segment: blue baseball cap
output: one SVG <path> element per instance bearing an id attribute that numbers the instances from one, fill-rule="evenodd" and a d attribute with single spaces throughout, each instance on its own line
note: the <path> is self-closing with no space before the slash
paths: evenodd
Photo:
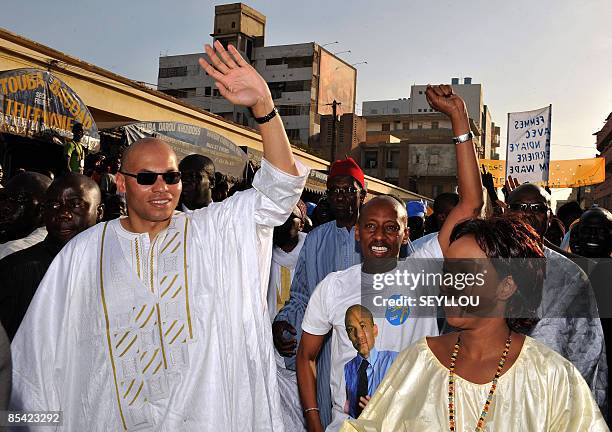
<path id="1" fill-rule="evenodd" d="M 425 215 L 425 207 L 423 203 L 419 201 L 411 201 L 409 202 L 408 202 L 406 207 L 407 207 L 408 216 L 411 217 L 415 216 L 420 217 L 424 217 Z"/>

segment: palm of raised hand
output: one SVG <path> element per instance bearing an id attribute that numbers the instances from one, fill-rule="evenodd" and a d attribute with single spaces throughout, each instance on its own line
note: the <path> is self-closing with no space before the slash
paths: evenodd
<path id="1" fill-rule="evenodd" d="M 252 106 L 257 103 L 263 92 L 258 81 L 260 77 L 252 66 L 247 65 L 240 68 L 232 69 L 229 73 L 225 74 L 223 79 L 219 80 L 225 87 L 229 91 L 224 95 L 232 104 L 247 106 Z"/>
<path id="2" fill-rule="evenodd" d="M 208 63 L 205 59 L 200 58 L 200 64 L 207 74 L 213 78 L 222 96 L 232 103 L 238 105 L 252 107 L 258 102 L 269 95 L 269 90 L 265 81 L 250 64 L 247 63 L 233 46 L 228 46 L 229 52 L 225 50 L 221 44 L 217 41 L 215 43 L 216 53 L 211 46 L 205 45 L 206 52 L 212 65 Z"/>

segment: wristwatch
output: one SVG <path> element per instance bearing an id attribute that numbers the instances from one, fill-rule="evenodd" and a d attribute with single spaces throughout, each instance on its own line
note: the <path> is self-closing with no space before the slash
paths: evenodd
<path id="1" fill-rule="evenodd" d="M 459 144 L 473 139 L 473 135 L 471 131 L 469 132 L 452 138 L 453 143 L 455 144 Z"/>
<path id="2" fill-rule="evenodd" d="M 474 134 L 472 132 L 468 132 L 468 133 L 461 135 L 460 135 L 457 137 L 453 137 L 453 142 L 456 144 L 460 144 L 463 142 L 465 142 L 471 140 L 473 137 L 474 139 Z"/>
<path id="3" fill-rule="evenodd" d="M 268 114 L 263 117 L 254 117 L 254 119 L 258 124 L 262 124 L 266 123 L 276 116 L 278 114 L 278 110 L 275 106 L 272 111 Z M 252 109 L 251 112 L 252 114 Z"/>

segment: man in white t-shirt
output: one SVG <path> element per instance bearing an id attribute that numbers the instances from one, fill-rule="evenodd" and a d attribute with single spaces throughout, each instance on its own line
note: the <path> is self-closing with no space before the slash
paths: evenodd
<path id="1" fill-rule="evenodd" d="M 408 242 L 407 214 L 402 202 L 390 196 L 378 196 L 369 201 L 362 209 L 356 229 L 356 239 L 360 242 L 364 263 L 328 275 L 316 288 L 309 302 L 302 325 L 303 333 L 297 356 L 298 383 L 303 407 L 307 415 L 309 407 L 316 407 L 316 382 L 313 370 L 316 366 L 316 359 L 326 334 L 332 329 L 331 356 L 332 423 L 328 426 L 327 431 L 336 431 L 349 414 L 356 418 L 363 408 L 358 406 L 360 399 L 372 396 L 398 352 L 423 336 L 438 334 L 437 322 L 433 314 L 429 317 L 414 318 L 415 307 L 387 307 L 374 314 L 370 310 L 371 305 L 379 306 L 372 296 L 379 293 L 371 289 L 386 271 L 394 271 L 400 247 Z"/>

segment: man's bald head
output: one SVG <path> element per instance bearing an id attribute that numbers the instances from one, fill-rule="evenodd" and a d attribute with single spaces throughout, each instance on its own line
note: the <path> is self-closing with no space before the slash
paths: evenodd
<path id="1" fill-rule="evenodd" d="M 351 315 L 355 315 L 360 318 L 365 319 L 373 325 L 375 324 L 373 315 L 371 311 L 366 307 L 360 304 L 356 304 L 351 306 L 346 310 L 345 317 L 345 326 L 349 325 L 348 324 L 348 320 Z"/>
<path id="2" fill-rule="evenodd" d="M 133 161 L 139 159 L 141 155 L 145 153 L 161 151 L 164 152 L 170 152 L 176 160 L 176 155 L 173 149 L 164 141 L 158 138 L 148 137 L 150 138 L 143 138 L 136 141 L 128 147 L 123 153 L 121 161 L 122 170 L 127 171 L 133 169 Z"/>
<path id="3" fill-rule="evenodd" d="M 183 158 L 179 164 L 179 168 L 182 172 L 184 170 L 197 171 L 204 170 L 210 174 L 214 177 L 215 167 L 213 161 L 209 158 L 203 155 L 197 154 L 192 154 Z"/>
<path id="4" fill-rule="evenodd" d="M 100 189 L 97 183 L 89 177 L 78 173 L 68 173 L 53 181 L 46 192 L 46 199 L 50 196 L 55 196 L 57 192 L 65 189 L 72 188 L 76 190 L 82 191 L 83 195 L 91 197 L 92 202 L 96 207 L 102 203 L 102 198 Z"/>
<path id="5" fill-rule="evenodd" d="M 25 171 L 27 172 L 19 173 L 10 179 L 5 186 L 6 192 L 22 191 L 32 195 L 38 199 L 42 199 L 45 193 L 52 181 L 49 177 L 37 172 Z"/>
<path id="6" fill-rule="evenodd" d="M 384 195 L 378 195 L 371 199 L 365 204 L 361 207 L 358 223 L 365 218 L 370 210 L 368 209 L 376 208 L 380 208 L 381 206 L 390 207 L 394 208 L 397 212 L 398 217 L 406 224 L 408 218 L 407 211 L 405 205 L 399 198 L 392 195 L 382 194 Z"/>
<path id="7" fill-rule="evenodd" d="M 607 224 L 612 224 L 612 213 L 606 209 L 601 207 L 592 207 L 583 213 L 580 219 L 581 221 L 592 218 L 596 218 L 602 221 L 606 221 Z"/>
<path id="8" fill-rule="evenodd" d="M 535 201 L 543 202 L 550 206 L 551 202 L 551 196 L 545 189 L 538 185 L 530 183 L 526 183 L 519 186 L 510 193 L 508 197 L 508 204 L 521 201 L 528 198 L 532 202 L 537 202 Z"/>
<path id="9" fill-rule="evenodd" d="M 510 217 L 516 217 L 521 218 L 530 225 L 543 237 L 548 229 L 552 215 L 550 207 L 551 197 L 549 193 L 540 186 L 531 183 L 527 183 L 519 186 L 510 193 L 507 202 L 509 207 L 504 214 Z M 526 211 L 521 209 L 521 204 L 534 205 L 539 208 L 537 211 L 533 210 Z"/>

